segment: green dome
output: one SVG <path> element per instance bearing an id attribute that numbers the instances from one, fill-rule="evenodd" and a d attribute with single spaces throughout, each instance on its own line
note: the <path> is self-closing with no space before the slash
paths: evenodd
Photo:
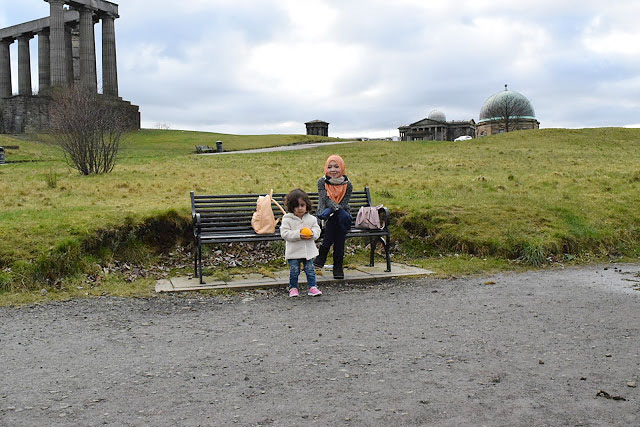
<path id="1" fill-rule="evenodd" d="M 522 111 L 516 116 L 520 118 L 535 119 L 535 113 L 533 107 L 528 99 L 523 95 L 514 91 L 507 90 L 505 84 L 505 90 L 497 93 L 488 98 L 481 107 L 479 118 L 479 122 L 488 121 L 494 119 L 496 119 L 495 114 L 491 115 L 491 111 L 494 111 L 506 102 L 510 103 L 512 105 L 518 105 L 518 110 Z"/>

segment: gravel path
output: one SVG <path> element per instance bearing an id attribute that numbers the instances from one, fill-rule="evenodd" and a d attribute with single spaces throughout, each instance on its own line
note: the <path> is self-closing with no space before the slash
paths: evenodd
<path id="1" fill-rule="evenodd" d="M 172 295 L 148 299 L 98 298 L 19 308 L 0 308 L 0 425 L 142 425 L 165 426 L 228 425 L 321 426 L 477 425 L 508 426 L 640 425 L 640 390 L 635 386 L 640 378 L 640 290 L 640 265 L 614 265 L 444 280 L 431 278 L 389 281 L 376 284 L 326 287 L 321 298 L 286 299 L 283 290 L 255 291 L 226 296 Z"/>

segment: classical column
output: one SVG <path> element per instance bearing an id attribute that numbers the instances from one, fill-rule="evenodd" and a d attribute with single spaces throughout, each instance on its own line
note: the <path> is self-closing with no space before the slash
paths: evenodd
<path id="1" fill-rule="evenodd" d="M 103 89 L 103 94 L 116 97 L 118 96 L 117 66 L 116 57 L 116 45 L 114 21 L 115 17 L 105 13 L 101 18 L 102 22 L 102 67 Z"/>
<path id="2" fill-rule="evenodd" d="M 0 98 L 4 98 L 12 96 L 11 68 L 10 53 L 10 45 L 14 41 L 11 39 L 2 39 L 0 42 Z"/>
<path id="3" fill-rule="evenodd" d="M 33 36 L 29 33 L 18 36 L 18 71 L 19 95 L 32 95 L 31 73 L 29 41 Z"/>
<path id="4" fill-rule="evenodd" d="M 79 9 L 80 15 L 80 80 L 82 85 L 93 91 L 97 91 L 97 79 L 96 64 L 95 43 L 94 32 L 93 11 L 87 8 L 83 7 Z"/>
<path id="5" fill-rule="evenodd" d="M 47 0 L 50 4 L 50 58 L 51 80 L 51 86 L 67 86 L 65 35 L 64 6 L 65 0 Z"/>
<path id="6" fill-rule="evenodd" d="M 50 86 L 51 81 L 50 64 L 50 47 L 49 30 L 45 29 L 38 33 L 38 58 L 39 80 L 39 93 L 45 92 Z"/>
<path id="7" fill-rule="evenodd" d="M 69 88 L 74 85 L 74 75 L 73 62 L 72 29 L 72 25 L 65 25 L 65 36 L 64 40 L 65 44 L 65 62 L 66 84 Z"/>

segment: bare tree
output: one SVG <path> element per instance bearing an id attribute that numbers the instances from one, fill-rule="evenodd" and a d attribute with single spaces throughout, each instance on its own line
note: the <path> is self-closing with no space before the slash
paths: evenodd
<path id="1" fill-rule="evenodd" d="M 115 165 L 120 144 L 130 128 L 130 124 L 124 109 L 114 100 L 81 87 L 54 90 L 50 113 L 51 130 L 55 138 L 55 143 L 61 147 L 65 155 L 67 163 L 84 175 L 107 173 L 112 171 Z"/>
<path id="2" fill-rule="evenodd" d="M 520 129 L 523 119 L 533 117 L 534 115 L 531 105 L 525 97 L 516 92 L 507 91 L 507 87 L 505 84 L 505 91 L 495 95 L 493 100 L 486 105 L 481 112 L 480 120 L 484 119 L 501 122 L 504 126 L 504 131 L 508 132 Z"/>

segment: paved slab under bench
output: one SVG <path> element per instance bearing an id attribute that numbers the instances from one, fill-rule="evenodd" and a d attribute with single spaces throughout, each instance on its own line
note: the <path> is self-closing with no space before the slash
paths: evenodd
<path id="1" fill-rule="evenodd" d="M 287 287 L 289 280 L 289 270 L 275 271 L 272 277 L 255 273 L 239 275 L 233 275 L 229 281 L 217 280 L 209 275 L 204 277 L 205 284 L 199 284 L 198 279 L 191 276 L 185 276 L 160 280 L 156 282 L 155 292 L 174 292 L 219 289 L 245 289 L 275 287 Z M 328 266 L 316 275 L 318 283 L 366 281 L 389 278 L 413 276 L 418 277 L 433 274 L 433 272 L 428 270 L 403 264 L 393 263 L 390 272 L 384 272 L 385 266 L 381 265 L 373 267 L 363 266 L 345 268 L 345 280 L 333 280 L 332 271 Z M 303 290 L 306 283 L 306 277 L 302 271 L 299 280 Z"/>

